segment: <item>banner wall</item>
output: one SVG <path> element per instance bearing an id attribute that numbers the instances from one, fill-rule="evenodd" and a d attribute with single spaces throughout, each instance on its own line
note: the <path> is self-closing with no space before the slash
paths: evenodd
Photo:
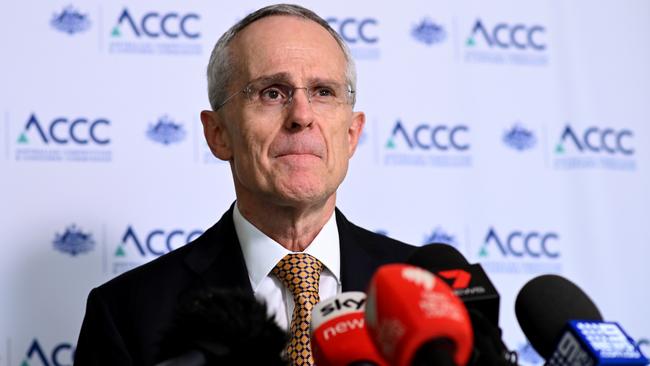
<path id="1" fill-rule="evenodd" d="M 556 273 L 573 280 L 594 299 L 606 320 L 619 321 L 650 354 L 650 265 L 650 37 L 650 2 L 643 0 L 564 1 L 540 0 L 354 2 L 335 0 L 301 2 L 327 19 L 349 44 L 358 68 L 357 109 L 367 113 L 366 129 L 338 198 L 339 206 L 351 222 L 415 245 L 433 242 L 448 242 L 485 267 L 502 296 L 500 321 L 508 347 L 519 351 L 523 365 L 542 364 L 519 328 L 514 313 L 514 299 L 525 282 L 541 274 Z M 203 138 L 198 112 L 209 108 L 205 73 L 210 52 L 218 37 L 235 22 L 267 2 L 145 1 L 25 1 L 1 3 L 0 39 L 3 49 L 0 65 L 0 244 L 0 366 L 71 365 L 88 291 L 113 277 L 187 243 L 215 223 L 235 198 L 228 164 L 213 158 Z"/>

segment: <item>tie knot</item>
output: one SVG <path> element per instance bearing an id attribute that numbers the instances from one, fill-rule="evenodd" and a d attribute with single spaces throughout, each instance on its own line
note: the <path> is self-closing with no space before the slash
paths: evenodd
<path id="1" fill-rule="evenodd" d="M 294 297 L 302 293 L 310 292 L 318 294 L 318 290 L 320 275 L 323 269 L 323 265 L 319 260 L 308 254 L 304 253 L 292 253 L 288 254 L 277 263 L 272 272 L 292 293 Z"/>

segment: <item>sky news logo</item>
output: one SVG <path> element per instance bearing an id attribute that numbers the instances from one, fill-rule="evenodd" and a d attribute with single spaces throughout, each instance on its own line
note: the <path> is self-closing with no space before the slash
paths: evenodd
<path id="1" fill-rule="evenodd" d="M 99 116 L 94 118 L 61 116 L 53 118 L 45 118 L 32 113 L 20 123 L 19 132 L 14 135 L 14 157 L 16 161 L 47 161 L 58 162 L 63 161 L 86 162 L 108 162 L 112 160 L 111 141 L 111 120 Z M 9 129 L 5 133 L 13 134 Z"/>
<path id="2" fill-rule="evenodd" d="M 485 20 L 487 19 L 477 18 L 470 25 L 464 43 L 464 60 L 468 63 L 499 64 L 534 66 L 544 66 L 548 64 L 548 58 L 547 29 L 543 24 Z"/>

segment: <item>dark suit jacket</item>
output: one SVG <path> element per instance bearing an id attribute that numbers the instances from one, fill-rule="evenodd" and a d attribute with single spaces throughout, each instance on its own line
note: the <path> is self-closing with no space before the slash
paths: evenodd
<path id="1" fill-rule="evenodd" d="M 238 288 L 252 294 L 248 273 L 234 227 L 231 207 L 216 224 L 194 241 L 166 255 L 119 276 L 90 292 L 75 355 L 75 365 L 81 366 L 90 365 L 151 365 L 159 361 L 160 343 L 165 331 L 173 321 L 175 308 L 179 298 L 183 293 L 199 288 L 211 287 Z M 340 277 L 343 291 L 365 291 L 371 277 L 377 267 L 388 263 L 403 262 L 414 247 L 368 231 L 349 222 L 337 209 L 336 218 L 340 241 L 341 269 Z"/>

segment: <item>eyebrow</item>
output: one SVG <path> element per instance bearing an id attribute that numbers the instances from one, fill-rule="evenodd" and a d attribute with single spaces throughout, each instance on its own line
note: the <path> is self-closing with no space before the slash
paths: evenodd
<path id="1" fill-rule="evenodd" d="M 268 75 L 264 75 L 254 79 L 250 82 L 258 82 L 262 81 L 271 83 L 274 82 L 281 82 L 293 84 L 289 81 L 291 80 L 291 75 L 286 72 L 281 72 L 276 74 Z M 312 78 L 308 80 L 307 85 L 330 84 L 338 84 L 339 82 L 333 79 L 315 77 L 317 78 Z"/>

